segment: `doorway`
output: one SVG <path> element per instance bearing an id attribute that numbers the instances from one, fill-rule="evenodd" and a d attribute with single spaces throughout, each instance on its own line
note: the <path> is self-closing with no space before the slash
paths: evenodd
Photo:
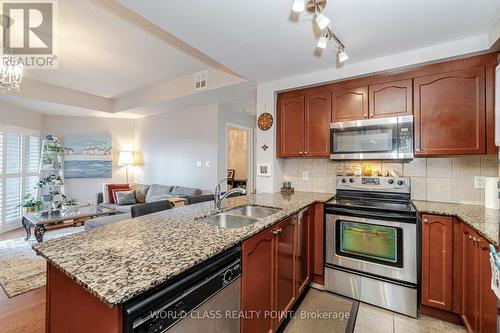
<path id="1" fill-rule="evenodd" d="M 227 190 L 237 187 L 244 187 L 249 193 L 253 191 L 253 176 L 254 172 L 253 167 L 253 129 L 235 125 L 228 124 L 226 133 L 227 153 L 227 175 L 228 179 L 227 186 Z"/>

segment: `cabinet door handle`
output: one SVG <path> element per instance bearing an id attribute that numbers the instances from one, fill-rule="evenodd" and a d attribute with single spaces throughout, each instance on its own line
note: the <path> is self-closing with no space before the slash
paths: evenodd
<path id="1" fill-rule="evenodd" d="M 275 235 L 280 235 L 282 233 L 282 229 L 280 228 L 276 229 L 272 231 Z"/>
<path id="2" fill-rule="evenodd" d="M 299 151 L 299 154 L 302 155 L 304 153 L 301 151 Z"/>
<path id="3" fill-rule="evenodd" d="M 305 150 L 304 154 L 308 154 L 307 150 L 306 152 Z"/>
<path id="4" fill-rule="evenodd" d="M 367 118 L 368 116 L 368 114 L 364 114 L 364 118 Z"/>
<path id="5" fill-rule="evenodd" d="M 469 240 L 472 240 L 472 236 L 470 234 L 469 236 Z"/>
<path id="6" fill-rule="evenodd" d="M 373 112 L 371 115 L 370 113 L 370 117 L 373 117 L 374 116 Z"/>
<path id="7" fill-rule="evenodd" d="M 423 220 L 424 224 L 428 224 L 428 222 L 429 224 L 428 219 L 425 219 Z"/>

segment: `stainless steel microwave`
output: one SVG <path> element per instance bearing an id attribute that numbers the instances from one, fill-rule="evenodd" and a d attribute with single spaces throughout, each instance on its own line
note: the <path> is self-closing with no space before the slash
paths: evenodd
<path id="1" fill-rule="evenodd" d="M 333 160 L 358 160 L 362 159 L 375 160 L 406 160 L 413 159 L 414 155 L 413 140 L 413 115 L 407 116 L 392 117 L 330 123 L 331 152 L 330 158 Z"/>

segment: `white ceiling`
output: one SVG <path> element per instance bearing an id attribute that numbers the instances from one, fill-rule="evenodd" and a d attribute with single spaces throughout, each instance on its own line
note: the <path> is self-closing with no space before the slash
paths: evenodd
<path id="1" fill-rule="evenodd" d="M 154 82 L 193 73 L 208 68 L 207 63 L 193 56 L 189 46 L 179 41 L 170 42 L 161 36 L 152 32 L 150 27 L 134 20 L 124 11 L 110 1 L 78 0 L 56 1 L 58 6 L 56 36 L 56 53 L 58 57 L 58 70 L 25 70 L 26 78 L 108 98 L 124 93 Z"/>
<path id="2" fill-rule="evenodd" d="M 128 0 L 117 1 L 219 62 L 252 81 L 263 82 L 304 73 L 317 71 L 335 66 L 335 51 L 332 46 L 320 55 L 314 50 L 318 35 L 309 16 L 304 14 L 295 19 L 291 15 L 291 0 L 261 0 L 243 1 L 227 0 L 207 1 L 191 0 L 175 1 L 153 0 L 146 1 Z M 344 43 L 350 57 L 349 62 L 357 62 L 478 35 L 487 34 L 500 18 L 500 0 L 406 0 L 330 0 L 324 13 L 332 19 L 331 27 Z"/>

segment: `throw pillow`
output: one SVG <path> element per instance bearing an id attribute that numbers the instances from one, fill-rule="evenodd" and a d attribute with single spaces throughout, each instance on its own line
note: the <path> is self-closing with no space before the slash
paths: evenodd
<path id="1" fill-rule="evenodd" d="M 116 199 L 116 203 L 119 205 L 130 205 L 135 204 L 137 203 L 136 198 L 136 193 L 135 189 L 130 191 L 116 191 L 115 193 Z"/>
<path id="2" fill-rule="evenodd" d="M 107 189 L 108 187 L 108 190 L 109 202 L 114 204 L 116 203 L 115 200 L 113 192 L 114 189 L 119 189 L 130 190 L 129 185 L 130 184 L 108 184 Z"/>
<path id="3" fill-rule="evenodd" d="M 120 189 L 113 189 L 112 191 L 112 195 L 114 203 L 117 204 L 116 193 L 119 192 L 130 191 L 130 189 L 122 188 L 118 188 Z"/>
<path id="4" fill-rule="evenodd" d="M 136 201 L 139 203 L 145 203 L 146 196 L 148 192 L 150 186 L 142 184 L 134 183 L 135 184 L 131 184 L 130 189 L 136 191 Z"/>

